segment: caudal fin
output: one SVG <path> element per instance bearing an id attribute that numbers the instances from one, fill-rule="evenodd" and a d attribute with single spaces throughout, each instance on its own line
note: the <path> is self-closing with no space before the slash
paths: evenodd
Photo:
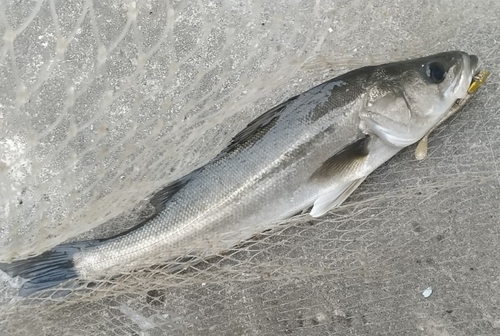
<path id="1" fill-rule="evenodd" d="M 18 276 L 26 280 L 22 285 L 19 291 L 19 295 L 25 297 L 37 292 L 57 286 L 67 280 L 77 278 L 78 274 L 74 266 L 73 258 L 74 254 L 90 246 L 95 245 L 96 241 L 85 241 L 76 243 L 62 244 L 57 246 L 52 249 L 34 257 L 14 262 L 10 264 L 4 263 L 0 263 L 0 269 L 13 277 Z"/>

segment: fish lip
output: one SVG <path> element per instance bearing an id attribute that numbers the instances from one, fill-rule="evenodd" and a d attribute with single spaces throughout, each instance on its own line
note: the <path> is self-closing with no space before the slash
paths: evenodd
<path id="1" fill-rule="evenodd" d="M 477 55 L 471 55 L 469 56 L 470 62 L 470 64 L 472 75 L 476 75 L 479 71 L 479 66 L 478 68 L 479 63 L 479 59 Z"/>

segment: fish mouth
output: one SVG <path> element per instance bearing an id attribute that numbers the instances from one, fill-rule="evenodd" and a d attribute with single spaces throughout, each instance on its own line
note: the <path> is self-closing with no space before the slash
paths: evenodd
<path id="1" fill-rule="evenodd" d="M 474 75 L 478 72 L 479 72 L 478 66 L 479 64 L 479 60 L 478 56 L 474 55 L 470 55 L 469 57 L 470 61 L 470 65 L 472 72 L 473 76 Z"/>
<path id="2" fill-rule="evenodd" d="M 478 90 L 484 83 L 489 75 L 489 72 L 486 70 L 481 70 L 479 67 L 479 58 L 475 55 L 469 55 L 469 59 L 471 71 L 471 80 L 469 86 L 467 90 L 467 96 L 475 94 Z"/>
<path id="3" fill-rule="evenodd" d="M 468 87 L 465 96 L 462 98 L 457 99 L 453 105 L 433 129 L 454 114 L 463 108 L 468 101 L 472 98 L 479 89 L 486 81 L 489 75 L 489 71 L 479 69 L 479 58 L 475 55 L 469 55 L 469 62 L 471 71 L 471 75 Z"/>

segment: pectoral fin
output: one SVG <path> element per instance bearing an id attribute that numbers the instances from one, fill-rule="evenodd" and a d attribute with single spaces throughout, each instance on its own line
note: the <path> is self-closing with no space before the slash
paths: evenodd
<path id="1" fill-rule="evenodd" d="M 324 162 L 311 176 L 310 181 L 316 183 L 324 183 L 337 186 L 315 200 L 311 213 L 309 214 L 313 217 L 318 217 L 343 203 L 352 193 L 366 178 L 366 164 L 368 159 L 369 153 L 370 136 L 364 136 L 346 147 Z"/>
<path id="2" fill-rule="evenodd" d="M 370 136 L 366 136 L 359 139 L 346 147 L 324 162 L 311 176 L 311 181 L 316 181 L 320 182 L 325 181 L 330 181 L 333 179 L 353 181 L 352 175 L 362 170 L 366 163 L 369 152 L 368 146 L 370 141 Z"/>
<path id="3" fill-rule="evenodd" d="M 323 215 L 330 210 L 339 206 L 353 193 L 365 179 L 365 177 L 359 179 L 348 182 L 343 183 L 336 188 L 330 191 L 316 200 L 310 213 L 311 217 L 319 217 Z"/>

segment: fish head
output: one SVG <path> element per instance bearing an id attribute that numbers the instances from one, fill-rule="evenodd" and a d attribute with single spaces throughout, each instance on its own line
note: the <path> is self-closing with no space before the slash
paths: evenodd
<path id="1" fill-rule="evenodd" d="M 404 147 L 412 144 L 419 140 L 441 121 L 457 100 L 465 98 L 473 77 L 477 73 L 478 61 L 477 56 L 458 51 L 451 51 L 406 61 L 396 62 L 374 67 L 366 88 L 365 100 L 360 115 L 362 130 L 366 133 L 373 133 L 389 144 L 399 147 Z"/>

